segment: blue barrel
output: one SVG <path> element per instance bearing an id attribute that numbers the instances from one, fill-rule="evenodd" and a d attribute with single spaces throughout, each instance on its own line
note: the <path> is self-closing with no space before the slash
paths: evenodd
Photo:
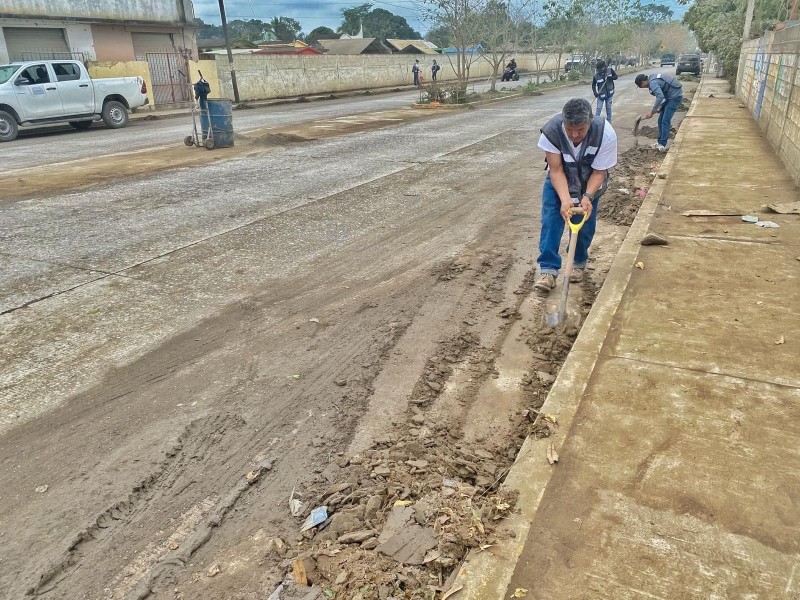
<path id="1" fill-rule="evenodd" d="M 205 108 L 201 104 L 200 118 L 201 128 L 205 139 L 209 126 L 209 121 L 213 133 L 214 147 L 230 147 L 234 145 L 234 134 L 232 120 L 232 100 L 228 99 L 214 99 L 208 98 L 205 103 Z"/>

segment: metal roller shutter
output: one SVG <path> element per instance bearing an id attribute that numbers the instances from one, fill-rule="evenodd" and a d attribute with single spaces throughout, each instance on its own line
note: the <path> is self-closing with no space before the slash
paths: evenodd
<path id="1" fill-rule="evenodd" d="M 135 56 L 137 60 L 145 60 L 147 54 L 156 53 L 175 53 L 176 51 L 169 34 L 163 33 L 141 33 L 135 32 L 131 34 Z"/>
<path id="2" fill-rule="evenodd" d="M 28 28 L 4 27 L 3 32 L 11 61 L 27 60 L 70 59 L 72 55 L 66 42 L 64 30 L 59 28 Z"/>

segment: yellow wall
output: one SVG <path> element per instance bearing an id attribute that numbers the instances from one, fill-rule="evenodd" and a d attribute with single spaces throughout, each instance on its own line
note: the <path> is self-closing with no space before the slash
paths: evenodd
<path id="1" fill-rule="evenodd" d="M 222 92 L 219 81 L 217 71 L 217 65 L 215 60 L 202 60 L 198 61 L 189 61 L 190 73 L 190 78 L 193 84 L 199 79 L 198 70 L 201 71 L 204 77 L 209 84 L 211 89 L 210 97 L 215 98 L 221 97 Z"/>
<path id="2" fill-rule="evenodd" d="M 149 101 L 149 105 L 152 106 L 154 102 L 152 82 L 148 65 L 146 61 L 111 61 L 109 62 L 88 62 L 88 69 L 90 76 L 94 78 L 103 78 L 137 76 L 144 78 L 147 88 L 147 94 Z"/>

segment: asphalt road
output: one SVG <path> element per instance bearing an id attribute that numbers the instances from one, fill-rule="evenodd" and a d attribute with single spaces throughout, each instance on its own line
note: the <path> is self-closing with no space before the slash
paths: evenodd
<path id="1" fill-rule="evenodd" d="M 90 130 L 82 132 L 76 131 L 69 126 L 46 129 L 21 130 L 20 136 L 15 142 L 2 145 L 4 169 L 23 168 L 52 163 L 170 144 L 181 144 L 184 137 L 192 132 L 192 123 L 189 108 L 184 117 L 176 117 L 171 115 L 154 120 L 140 119 L 131 119 L 128 126 L 122 130 L 110 130 L 100 123 L 96 123 Z M 234 126 L 236 131 L 243 132 L 258 128 L 289 124 L 407 106 L 413 101 L 416 95 L 412 92 L 369 96 L 363 96 L 298 104 L 284 104 L 252 109 L 234 111 Z"/>
<path id="2" fill-rule="evenodd" d="M 491 139 L 524 135 L 532 149 L 540 126 L 576 93 L 592 97 L 586 88 L 567 87 L 542 96 L 495 104 L 477 111 L 461 111 L 438 119 L 331 138 L 308 145 L 295 145 L 201 167 L 157 173 L 147 179 L 131 178 L 77 193 L 69 192 L 0 206 L 0 239 L 8 267 L 0 276 L 0 311 L 11 313 L 34 302 L 38 310 L 56 309 L 71 297 L 108 284 L 110 279 L 129 278 L 131 269 L 144 270 L 183 249 L 204 246 L 258 227 L 263 220 L 279 215 L 293 215 L 292 211 L 401 172 L 419 171 L 421 177 L 434 183 L 450 168 L 453 154 Z M 165 142 L 181 131 L 180 120 L 142 123 L 120 131 L 99 130 L 65 135 L 41 135 L 10 144 L 9 160 L 28 167 L 43 159 L 42 144 L 48 144 L 48 162 L 52 164 L 57 156 L 107 152 L 109 141 L 129 147 L 144 137 Z M 394 105 L 409 98 L 384 97 L 244 111 L 247 124 L 310 121 L 335 115 L 357 114 Z M 323 245 L 302 256 L 283 247 L 271 249 L 268 258 L 270 276 L 285 274 L 328 250 Z M 651 97 L 629 85 L 632 75 L 621 77 L 615 102 L 617 112 L 634 103 L 646 108 Z M 14 407 L 0 405 L 0 410 L 17 413 L 25 403 L 26 394 L 10 386 L 4 388 L 5 402 L 12 393 Z M 326 242 L 336 244 L 361 234 L 353 225 Z M 519 169 L 540 169 L 534 151 L 519 165 Z M 479 158 L 486 162 L 506 160 L 498 152 Z M 10 315 L 3 324 L 13 330 L 15 318 Z M 54 396 L 63 396 L 51 385 L 44 385 Z M 48 400 L 39 395 L 37 404 L 46 405 Z M 0 423 L 11 424 L 0 412 Z M 224 293 L 214 301 L 225 302 Z"/>
<path id="3" fill-rule="evenodd" d="M 208 553 L 227 548 L 239 559 L 248 534 L 262 528 L 285 539 L 298 528 L 285 509 L 289 492 L 298 480 L 305 490 L 330 484 L 315 475 L 347 446 L 371 399 L 406 398 L 442 340 L 458 340 L 465 322 L 502 321 L 499 310 L 516 302 L 518 289 L 532 268 L 543 160 L 535 146 L 539 128 L 573 95 L 591 96 L 587 87 L 572 87 L 470 110 L 461 110 L 375 129 L 357 130 L 382 103 L 401 99 L 390 97 L 278 108 L 312 129 L 322 110 L 335 110 L 350 130 L 312 142 L 273 146 L 227 159 L 48 195 L 0 203 L 0 250 L 5 266 L 0 275 L 0 459 L 4 484 L 0 493 L 0 591 L 19 598 L 28 590 L 51 591 L 52 598 L 103 597 L 106 586 L 123 598 L 151 570 L 175 540 L 161 539 L 176 527 L 190 532 L 239 479 L 270 456 L 280 457 L 255 501 L 243 501 L 229 527 L 216 528 Z M 179 123 L 165 120 L 123 130 L 29 137 L 9 146 L 20 167 L 37 163 L 46 145 L 52 156 L 75 156 L 73 139 L 98 140 L 81 151 L 109 165 L 129 157 L 109 157 L 108 141 L 129 146 L 140 133 L 157 139 Z M 650 97 L 622 77 L 615 103 L 621 133 L 650 103 Z M 180 585 L 217 585 L 216 597 L 230 597 L 229 589 L 269 591 L 270 574 L 241 581 L 186 577 Z M 596 253 L 610 261 L 621 227 L 604 226 L 608 249 Z M 274 108 L 246 114 L 274 125 Z M 206 555 L 197 552 L 196 569 L 207 569 Z M 387 425 L 386 411 L 380 409 L 374 422 Z M 503 327 L 494 323 L 484 345 Z M 186 598 L 212 597 L 196 590 Z"/>
<path id="4" fill-rule="evenodd" d="M 132 119 L 124 130 L 113 131 L 98 122 L 88 131 L 79 132 L 68 126 L 22 130 L 16 142 L 2 145 L 3 170 L 20 169 L 66 161 L 173 144 L 181 144 L 184 137 L 192 132 L 192 121 L 187 108 L 185 117 L 168 116 L 154 120 Z M 414 90 L 403 92 L 351 97 L 305 103 L 284 104 L 234 111 L 234 129 L 243 134 L 250 130 L 339 117 L 407 106 L 419 96 Z M 524 76 L 520 82 L 496 83 L 499 89 L 516 87 L 527 82 Z M 488 85 L 475 82 L 469 89 L 478 91 L 488 89 Z M 623 76 L 624 81 L 631 76 Z"/>
<path id="5" fill-rule="evenodd" d="M 2 146 L 5 169 L 27 168 L 43 164 L 106 155 L 117 152 L 144 149 L 157 146 L 182 143 L 183 138 L 192 132 L 190 109 L 186 108 L 184 117 L 171 114 L 159 116 L 159 112 L 145 114 L 158 118 L 152 119 L 132 118 L 124 131 L 110 131 L 99 121 L 88 131 L 80 132 L 67 125 L 21 130 L 19 140 Z M 413 90 L 367 96 L 355 96 L 302 103 L 276 104 L 234 111 L 234 127 L 237 132 L 242 133 L 257 129 L 331 118 L 408 106 L 417 99 L 418 93 Z M 469 89 L 479 91 L 489 87 L 475 82 Z M 518 81 L 513 84 L 498 82 L 498 88 L 518 86 Z"/>

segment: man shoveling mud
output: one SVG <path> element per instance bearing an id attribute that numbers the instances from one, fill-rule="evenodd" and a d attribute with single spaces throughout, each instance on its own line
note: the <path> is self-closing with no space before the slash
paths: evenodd
<path id="1" fill-rule="evenodd" d="M 683 91 L 682 84 L 673 76 L 666 74 L 659 74 L 652 77 L 640 73 L 635 79 L 635 85 L 640 88 L 648 88 L 650 92 L 656 99 L 653 107 L 644 118 L 651 119 L 655 113 L 659 113 L 659 137 L 655 146 L 657 150 L 664 152 L 668 143 L 672 119 L 675 113 L 680 106 L 683 98 Z"/>
<path id="2" fill-rule="evenodd" d="M 564 106 L 561 113 L 550 119 L 541 130 L 538 146 L 546 152 L 547 172 L 542 194 L 541 228 L 538 263 L 541 274 L 534 287 L 545 294 L 555 288 L 557 275 L 561 267 L 559 248 L 566 221 L 574 207 L 580 206 L 588 216 L 578 235 L 573 268 L 569 276 L 569 282 L 579 282 L 583 279 L 596 224 L 596 211 L 599 198 L 606 189 L 609 169 L 617 164 L 617 137 L 612 125 L 602 118 L 593 116 L 591 104 L 583 99 L 571 99 Z"/>

